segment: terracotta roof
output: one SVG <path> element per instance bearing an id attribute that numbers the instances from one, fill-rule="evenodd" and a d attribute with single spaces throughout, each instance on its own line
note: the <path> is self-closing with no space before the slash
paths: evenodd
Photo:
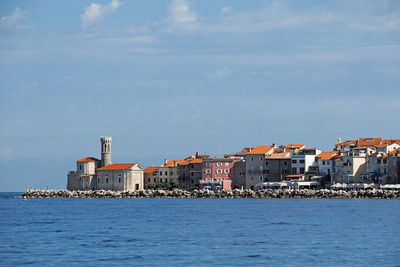
<path id="1" fill-rule="evenodd" d="M 316 157 L 320 160 L 330 160 L 334 157 L 338 155 L 338 152 L 337 151 L 334 151 L 330 152 L 323 152 L 321 153 Z"/>
<path id="2" fill-rule="evenodd" d="M 129 164 L 112 164 L 105 167 L 98 168 L 97 170 L 123 170 L 128 169 L 135 165 L 136 165 L 136 163 L 133 163 Z"/>
<path id="3" fill-rule="evenodd" d="M 275 146 L 256 146 L 255 148 L 251 150 L 251 152 L 246 153 L 249 155 L 259 155 L 266 154 L 275 148 L 273 147 Z"/>
<path id="4" fill-rule="evenodd" d="M 203 162 L 208 162 L 213 161 L 220 162 L 218 161 L 225 162 L 231 162 L 234 160 L 230 158 L 206 158 L 208 159 L 203 159 Z"/>
<path id="5" fill-rule="evenodd" d="M 290 159 L 291 157 L 289 152 L 280 152 L 278 153 L 273 153 L 268 156 L 265 158 L 266 160 L 273 159 Z"/>
<path id="6" fill-rule="evenodd" d="M 399 149 L 392 150 L 392 151 L 388 153 L 391 155 L 397 155 L 395 154 L 400 153 L 400 147 Z"/>
<path id="7" fill-rule="evenodd" d="M 382 142 L 382 138 L 359 138 L 357 144 L 359 146 L 376 146 L 381 144 Z"/>
<path id="8" fill-rule="evenodd" d="M 167 163 L 164 164 L 159 167 L 174 167 L 174 163 L 176 163 L 178 165 L 180 163 L 185 161 L 181 159 L 175 159 L 171 160 L 168 160 Z"/>
<path id="9" fill-rule="evenodd" d="M 285 147 L 288 149 L 294 148 L 295 149 L 300 149 L 305 147 L 305 145 L 303 144 L 289 144 Z"/>
<path id="10" fill-rule="evenodd" d="M 358 140 L 346 140 L 343 142 L 337 143 L 336 146 L 343 146 L 356 145 L 357 141 Z"/>
<path id="11" fill-rule="evenodd" d="M 285 177 L 293 178 L 302 177 L 305 175 L 303 174 L 293 174 L 292 175 L 288 175 Z"/>
<path id="12" fill-rule="evenodd" d="M 158 167 L 147 167 L 144 171 L 144 173 L 153 173 L 158 171 Z"/>
<path id="13" fill-rule="evenodd" d="M 182 160 L 182 161 L 177 164 L 179 165 L 188 165 L 192 163 L 202 163 L 202 159 L 196 158 L 188 158 L 184 160 Z"/>
<path id="14" fill-rule="evenodd" d="M 100 161 L 99 159 L 92 157 L 87 157 L 77 160 L 77 162 L 87 162 Z"/>

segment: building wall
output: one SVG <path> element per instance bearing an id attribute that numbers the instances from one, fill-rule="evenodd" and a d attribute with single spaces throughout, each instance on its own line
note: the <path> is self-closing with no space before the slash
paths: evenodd
<path id="1" fill-rule="evenodd" d="M 158 178 L 160 183 L 170 183 L 179 184 L 179 174 L 178 167 L 159 167 L 158 170 Z"/>
<path id="2" fill-rule="evenodd" d="M 246 188 L 246 162 L 244 160 L 240 161 L 234 162 L 232 170 L 233 174 L 232 179 L 232 188 L 237 188 L 239 189 Z"/>
<path id="3" fill-rule="evenodd" d="M 254 188 L 256 184 L 264 182 L 264 165 L 265 155 L 246 155 L 246 189 L 254 189 Z"/>
<path id="4" fill-rule="evenodd" d="M 188 190 L 199 189 L 200 189 L 200 181 L 202 178 L 202 163 L 191 163 L 187 165 L 178 165 L 179 179 L 179 186 Z"/>
<path id="5" fill-rule="evenodd" d="M 77 162 L 77 172 L 81 174 L 95 174 L 96 171 L 95 170 L 99 167 L 100 163 L 95 161 L 89 161 L 85 162 Z"/>
<path id="6" fill-rule="evenodd" d="M 334 161 L 332 160 L 318 160 L 319 172 L 320 175 L 324 176 L 328 175 L 332 175 L 333 171 L 333 167 Z"/>
<path id="7" fill-rule="evenodd" d="M 137 170 L 127 169 L 125 170 L 97 170 L 97 189 L 99 190 L 104 189 L 102 190 L 123 191 L 128 191 L 143 190 L 143 170 Z"/>
<path id="8" fill-rule="evenodd" d="M 270 159 L 266 158 L 265 161 L 265 182 L 278 182 L 282 180 L 287 176 L 285 175 L 291 174 L 291 160 L 290 158 L 286 159 Z"/>
<path id="9" fill-rule="evenodd" d="M 69 173 L 67 176 L 67 190 L 73 191 L 76 190 L 81 190 L 81 183 L 79 174 L 75 173 Z"/>
<path id="10" fill-rule="evenodd" d="M 158 171 L 153 172 L 155 173 L 144 173 L 144 188 L 148 188 L 149 185 L 154 184 L 158 182 Z"/>

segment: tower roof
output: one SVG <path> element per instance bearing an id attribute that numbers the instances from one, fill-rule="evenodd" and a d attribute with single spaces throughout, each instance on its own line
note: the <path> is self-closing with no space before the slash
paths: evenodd
<path id="1" fill-rule="evenodd" d="M 87 162 L 100 161 L 99 159 L 92 157 L 87 157 L 77 160 L 77 162 Z"/>

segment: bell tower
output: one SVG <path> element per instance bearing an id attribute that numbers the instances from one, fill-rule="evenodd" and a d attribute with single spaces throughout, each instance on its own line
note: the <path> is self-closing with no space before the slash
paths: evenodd
<path id="1" fill-rule="evenodd" d="M 101 144 L 101 167 L 104 167 L 112 164 L 111 157 L 111 147 L 112 137 L 109 137 L 103 136 L 100 138 Z"/>

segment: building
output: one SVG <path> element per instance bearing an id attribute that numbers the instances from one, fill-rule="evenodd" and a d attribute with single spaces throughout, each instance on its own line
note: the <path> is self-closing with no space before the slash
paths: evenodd
<path id="1" fill-rule="evenodd" d="M 69 171 L 67 178 L 67 190 L 95 190 L 97 187 L 96 179 L 95 178 L 96 172 L 95 170 L 101 166 L 101 160 L 91 157 L 86 157 L 76 161 L 77 165 L 77 171 Z"/>
<path id="2" fill-rule="evenodd" d="M 101 147 L 101 160 L 91 157 L 87 157 L 77 161 L 77 170 L 68 172 L 67 185 L 67 190 L 98 190 L 129 191 L 140 190 L 144 188 L 143 168 L 139 163 L 121 164 L 112 164 L 111 155 L 111 147 L 112 137 L 100 137 Z"/>
<path id="3" fill-rule="evenodd" d="M 232 184 L 234 160 L 230 158 L 207 158 L 202 160 L 202 178 L 200 181 L 200 188 L 214 189 L 218 190 L 221 189 L 228 190 L 232 190 Z"/>
<path id="4" fill-rule="evenodd" d="M 316 158 L 316 160 L 318 164 L 319 175 L 324 176 L 328 176 L 330 177 L 334 170 L 335 157 L 339 155 L 338 151 L 333 151 L 331 152 L 321 152 Z"/>
<path id="5" fill-rule="evenodd" d="M 172 160 L 165 160 L 164 164 L 158 167 L 158 174 L 159 182 L 162 183 L 169 183 L 175 185 L 179 185 L 179 173 L 178 164 L 184 162 L 184 160 L 178 159 L 174 159 Z"/>
<path id="6" fill-rule="evenodd" d="M 140 190 L 144 189 L 143 178 L 143 167 L 137 163 L 130 164 L 113 164 L 100 168 L 96 169 L 97 177 L 97 189 L 109 190 L 116 191 L 133 191 Z"/>
<path id="7" fill-rule="evenodd" d="M 158 167 L 146 167 L 148 168 L 144 169 L 144 188 L 146 189 L 151 185 L 156 184 L 158 181 Z"/>
<path id="8" fill-rule="evenodd" d="M 178 163 L 178 173 L 179 187 L 189 190 L 200 189 L 200 181 L 202 178 L 202 160 L 209 157 L 209 155 L 200 155 L 197 151 L 196 154 L 187 158 L 183 160 Z"/>
<path id="9" fill-rule="evenodd" d="M 292 170 L 291 173 L 293 175 L 297 175 L 301 174 L 305 175 L 305 180 L 309 180 L 309 178 L 318 174 L 318 164 L 316 160 L 316 158 L 321 152 L 319 149 L 315 148 L 303 148 L 293 153 L 292 152 L 291 165 Z"/>
<path id="10" fill-rule="evenodd" d="M 258 146 L 251 148 L 249 152 L 247 152 L 245 157 L 246 167 L 246 186 L 245 184 L 246 189 L 254 189 L 256 184 L 264 182 L 265 174 L 264 168 L 265 164 L 265 157 L 271 155 L 276 147 L 273 145 L 271 146 L 265 145 L 263 146 Z"/>
<path id="11" fill-rule="evenodd" d="M 288 151 L 284 148 L 280 151 L 284 151 L 282 152 L 276 152 L 266 156 L 265 159 L 265 177 L 264 181 L 267 182 L 277 182 L 281 181 L 285 179 L 287 175 L 291 174 L 291 156 L 292 152 Z"/>

